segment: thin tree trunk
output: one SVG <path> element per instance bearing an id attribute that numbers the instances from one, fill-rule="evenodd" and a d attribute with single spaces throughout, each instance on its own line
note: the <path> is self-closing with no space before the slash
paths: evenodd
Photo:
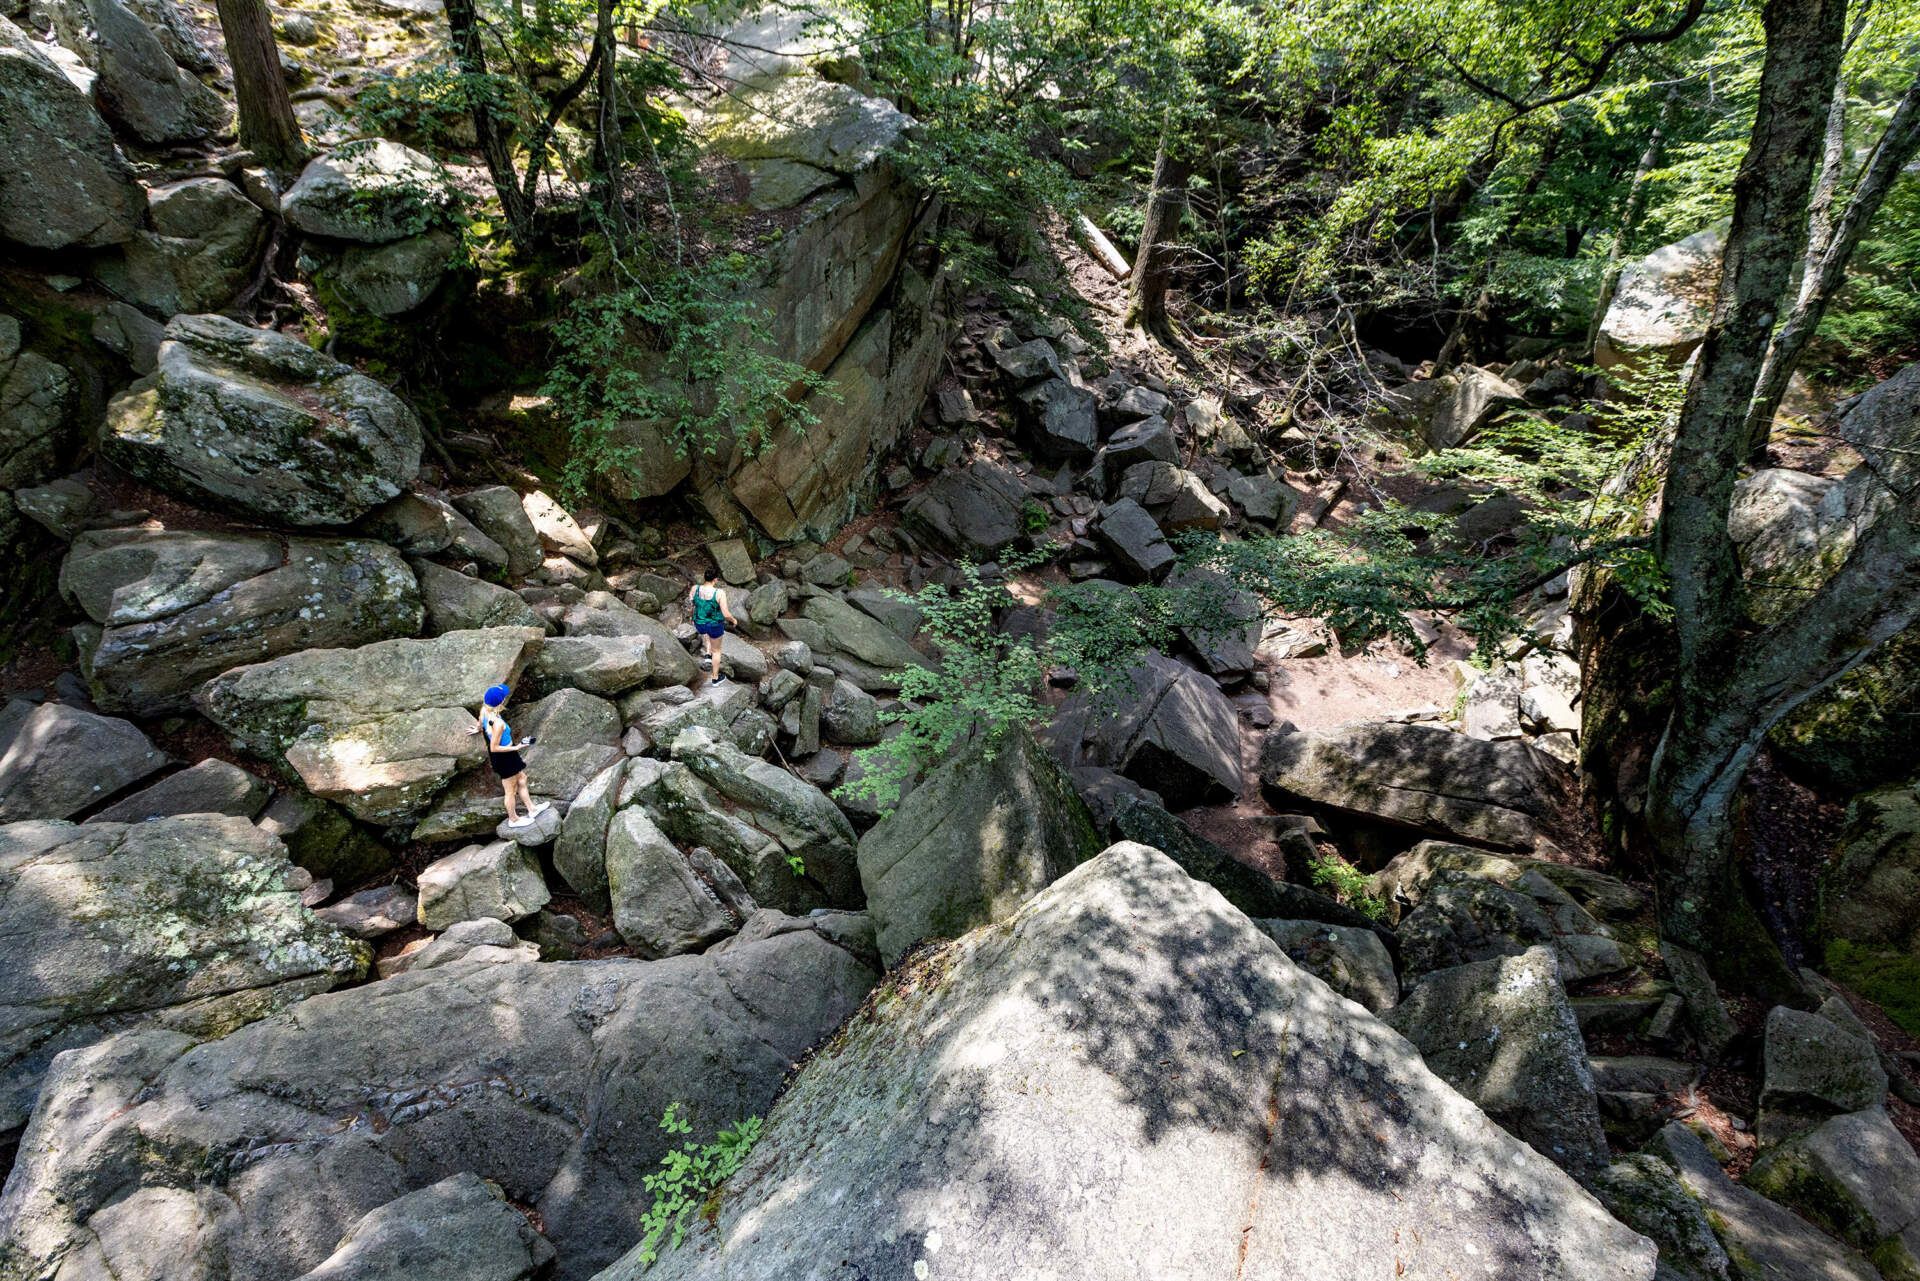
<path id="1" fill-rule="evenodd" d="M 1818 211 L 1809 221 L 1809 251 L 1795 305 L 1773 338 L 1751 399 L 1746 421 L 1746 441 L 1750 453 L 1763 450 L 1771 433 L 1772 421 L 1796 368 L 1844 279 L 1848 263 L 1897 177 L 1920 146 L 1920 68 L 1916 68 L 1914 78 L 1896 107 L 1837 224 Z M 1830 127 L 1828 141 L 1831 148 L 1834 135 Z"/>
<path id="2" fill-rule="evenodd" d="M 241 146 L 253 152 L 268 167 L 287 169 L 297 166 L 307 155 L 303 137 L 287 88 L 265 0 L 217 0 L 216 8 L 233 75 Z"/>
<path id="3" fill-rule="evenodd" d="M 1192 169 L 1191 163 L 1171 154 L 1163 138 L 1157 152 L 1143 229 L 1130 283 L 1126 324 L 1157 331 L 1165 327 L 1165 300 L 1171 281 L 1179 225 L 1187 204 L 1187 185 Z"/>
<path id="4" fill-rule="evenodd" d="M 1593 353 L 1606 313 L 1610 308 L 1625 266 L 1624 259 L 1645 208 L 1649 175 L 1658 164 L 1663 150 L 1665 131 L 1670 121 L 1678 95 L 1677 90 L 1670 90 L 1663 104 L 1660 116 L 1652 131 L 1636 167 L 1619 227 L 1610 246 L 1603 275 L 1584 346 L 1586 353 Z"/>
<path id="5" fill-rule="evenodd" d="M 1498 256 L 1510 242 L 1522 223 L 1533 197 L 1556 156 L 1562 133 L 1557 127 L 1543 144 L 1540 154 L 1521 189 L 1516 195 L 1505 223 L 1475 269 L 1469 291 L 1473 296 L 1472 303 L 1461 308 L 1434 364 L 1436 372 L 1448 368 L 1465 342 L 1469 324 L 1477 322 L 1483 325 L 1490 321 L 1492 308 L 1491 279 Z"/>
<path id="6" fill-rule="evenodd" d="M 530 247 L 534 237 L 531 202 L 523 198 L 514 167 L 509 131 L 494 119 L 484 91 L 477 90 L 470 95 L 469 112 L 492 183 L 502 204 L 509 235 L 518 248 Z M 456 60 L 465 76 L 479 78 L 487 76 L 487 67 L 474 0 L 447 0 L 446 11 Z"/>
<path id="7" fill-rule="evenodd" d="M 1674 708 L 1649 781 L 1647 823 L 1659 856 L 1656 889 L 1662 934 L 1703 953 L 1764 991 L 1793 982 L 1746 895 L 1736 892 L 1737 788 L 1769 724 L 1754 672 L 1773 666 L 1774 656 L 1741 637 L 1743 601 L 1741 570 L 1728 526 L 1732 490 L 1744 452 L 1746 412 L 1796 259 L 1803 250 L 1809 192 L 1844 33 L 1845 0 L 1765 0 L 1766 53 L 1752 138 L 1734 185 L 1734 205 L 1718 296 L 1677 426 L 1656 536 L 1657 551 L 1670 576 L 1680 664 Z M 1771 695 L 1773 719 L 1820 687 L 1818 669 L 1806 666 L 1797 696 Z"/>
<path id="8" fill-rule="evenodd" d="M 625 243 L 626 220 L 624 203 L 623 150 L 616 75 L 618 46 L 614 40 L 613 0 L 597 0 L 597 40 L 602 50 L 598 68 L 598 107 L 596 116 L 595 143 L 599 164 L 600 202 L 607 232 L 617 246 Z"/>

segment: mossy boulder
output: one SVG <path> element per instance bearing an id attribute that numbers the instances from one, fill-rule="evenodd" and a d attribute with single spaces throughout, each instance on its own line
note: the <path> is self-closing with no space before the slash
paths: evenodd
<path id="1" fill-rule="evenodd" d="M 133 823 L 24 822 L 0 826 L 0 1132 L 24 1123 L 54 1056 L 132 1027 L 154 1025 L 217 1036 L 306 996 L 363 976 L 371 959 L 366 946 L 315 919 L 286 884 L 291 868 L 282 842 L 239 817 L 197 814 Z"/>

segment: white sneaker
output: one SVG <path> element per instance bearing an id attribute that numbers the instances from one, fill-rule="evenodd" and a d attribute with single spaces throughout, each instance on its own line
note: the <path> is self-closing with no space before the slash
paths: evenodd
<path id="1" fill-rule="evenodd" d="M 547 802 L 539 802 L 533 808 L 528 816 L 529 820 L 537 817 L 551 808 L 551 804 Z"/>
<path id="2" fill-rule="evenodd" d="M 508 826 L 515 828 L 523 828 L 531 825 L 533 821 L 532 816 L 529 816 L 518 819 L 509 820 Z"/>

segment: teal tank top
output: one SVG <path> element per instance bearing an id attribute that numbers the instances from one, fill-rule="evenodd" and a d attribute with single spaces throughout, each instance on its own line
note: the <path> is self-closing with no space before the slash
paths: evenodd
<path id="1" fill-rule="evenodd" d="M 716 587 L 713 597 L 703 596 L 697 588 L 694 594 L 694 612 L 693 621 L 699 625 L 718 625 L 724 621 Z"/>

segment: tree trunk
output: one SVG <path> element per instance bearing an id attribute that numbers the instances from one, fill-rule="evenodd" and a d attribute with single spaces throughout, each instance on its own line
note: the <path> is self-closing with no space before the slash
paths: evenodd
<path id="1" fill-rule="evenodd" d="M 1454 323 L 1434 363 L 1436 372 L 1448 368 L 1467 340 L 1469 325 L 1477 325 L 1483 328 L 1490 322 L 1492 310 L 1491 279 L 1499 256 L 1520 227 L 1534 195 L 1556 157 L 1562 134 L 1557 126 L 1546 140 L 1536 161 L 1521 189 L 1516 195 L 1506 221 L 1473 273 L 1473 282 L 1465 292 L 1472 295 L 1474 301 L 1456 312 Z"/>
<path id="2" fill-rule="evenodd" d="M 532 202 L 524 197 L 516 178 L 509 130 L 495 120 L 484 92 L 476 91 L 470 95 L 469 113 L 491 180 L 502 205 L 509 235 L 517 247 L 529 249 L 534 238 Z M 464 75 L 477 78 L 487 76 L 487 67 L 474 0 L 447 0 L 446 11 L 456 60 Z"/>
<path id="3" fill-rule="evenodd" d="M 241 146 L 253 152 L 267 166 L 278 169 L 294 169 L 306 156 L 303 136 L 288 93 L 265 0 L 217 0 L 217 13 L 233 74 Z"/>
<path id="4" fill-rule="evenodd" d="M 1765 450 L 1773 419 L 1793 374 L 1845 277 L 1847 264 L 1898 175 L 1920 147 L 1920 67 L 1896 107 L 1837 224 L 1832 222 L 1830 212 L 1816 206 L 1809 220 L 1808 250 L 1796 303 L 1771 342 L 1748 409 L 1745 435 L 1750 454 Z M 1837 159 L 1822 166 L 1821 186 L 1837 185 Z M 1843 120 L 1831 120 L 1828 132 L 1829 158 L 1833 157 Z M 1831 202 L 1834 193 L 1829 189 L 1815 194 Z M 1835 90 L 1836 111 L 1844 90 Z"/>
<path id="5" fill-rule="evenodd" d="M 597 0 L 597 40 L 602 51 L 598 66 L 598 102 L 595 120 L 595 147 L 598 163 L 598 198 L 607 234 L 617 247 L 624 245 L 626 226 L 624 193 L 622 136 L 616 75 L 618 45 L 614 41 L 613 0 Z"/>
<path id="6" fill-rule="evenodd" d="M 1766 52 L 1751 143 L 1735 182 L 1733 215 L 1714 313 L 1679 417 L 1655 544 L 1671 579 L 1680 671 L 1673 712 L 1649 782 L 1648 825 L 1661 862 L 1657 894 L 1662 934 L 1742 972 L 1743 981 L 1765 988 L 1791 978 L 1738 884 L 1736 864 L 1737 787 L 1768 727 L 1821 685 L 1811 683 L 1787 701 L 1754 688 L 1754 669 L 1774 662 L 1761 646 L 1776 629 L 1744 641 L 1742 574 L 1728 526 L 1731 494 L 1744 453 L 1746 412 L 1796 259 L 1804 246 L 1809 190 L 1844 33 L 1845 0 L 1765 0 Z"/>
<path id="7" fill-rule="evenodd" d="M 1190 162 L 1172 156 L 1164 139 L 1158 149 L 1142 234 L 1130 282 L 1126 324 L 1131 327 L 1138 326 L 1157 331 L 1165 327 L 1165 299 L 1170 286 L 1179 225 L 1187 203 L 1187 185 L 1192 169 Z"/>
<path id="8" fill-rule="evenodd" d="M 1649 175 L 1658 164 L 1664 145 L 1664 134 L 1678 96 L 1677 90 L 1670 90 L 1664 102 L 1659 119 L 1652 131 L 1636 167 L 1619 227 L 1609 248 L 1606 264 L 1584 347 L 1589 356 L 1593 351 L 1606 313 L 1609 309 L 1625 267 L 1624 256 L 1630 245 L 1645 207 Z"/>

